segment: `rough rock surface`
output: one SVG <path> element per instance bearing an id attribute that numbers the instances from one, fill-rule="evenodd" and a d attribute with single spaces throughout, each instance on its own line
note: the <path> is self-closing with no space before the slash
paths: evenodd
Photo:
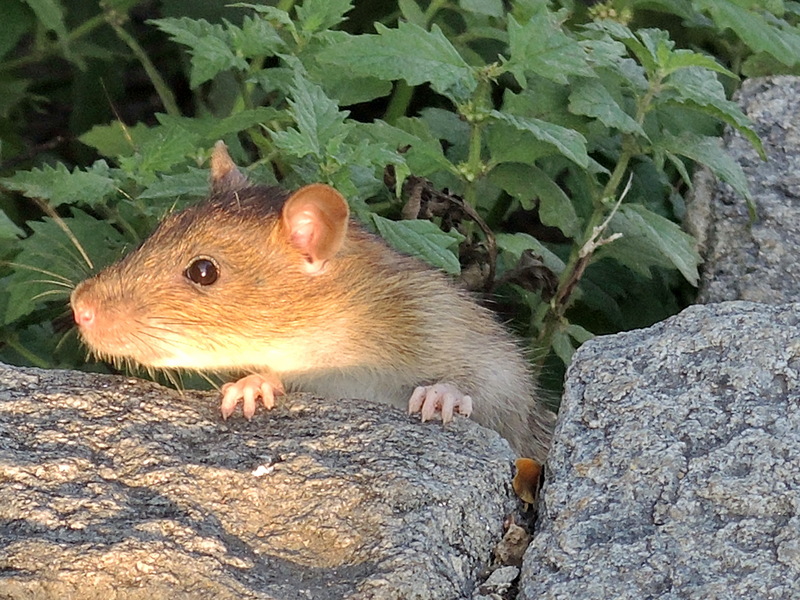
<path id="1" fill-rule="evenodd" d="M 757 219 L 751 224 L 746 202 L 726 184 L 717 182 L 704 170 L 695 179 L 695 193 L 687 214 L 686 225 L 700 241 L 705 260 L 698 301 L 708 303 L 729 300 L 746 300 L 777 304 L 797 301 L 800 297 L 800 158 L 800 77 L 780 76 L 746 80 L 737 97 L 742 110 L 751 118 L 764 145 L 769 160 L 763 162 L 747 140 L 735 132 L 728 133 L 725 140 L 726 149 L 745 171 L 756 206 Z"/>
<path id="2" fill-rule="evenodd" d="M 520 600 L 567 599 L 797 599 L 800 576 L 800 304 L 773 306 L 741 302 L 692 307 L 652 328 L 591 340 L 579 350 L 570 369 L 540 507 L 540 526 L 524 559 Z"/>
<path id="3" fill-rule="evenodd" d="M 460 417 L 442 433 L 441 423 L 422 423 L 386 406 L 354 401 L 329 402 L 304 395 L 289 395 L 271 412 L 260 412 L 250 423 L 235 417 L 225 423 L 218 418 L 216 394 L 190 393 L 181 395 L 154 384 L 121 377 L 0 367 L 0 596 L 4 599 L 274 599 L 446 599 L 468 597 L 502 533 L 502 518 L 517 505 L 510 488 L 513 453 L 498 435 Z"/>

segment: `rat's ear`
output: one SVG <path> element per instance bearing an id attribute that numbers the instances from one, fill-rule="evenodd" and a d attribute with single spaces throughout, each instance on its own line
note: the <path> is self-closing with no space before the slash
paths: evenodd
<path id="1" fill-rule="evenodd" d="M 349 208 L 345 199 L 338 191 L 324 184 L 312 184 L 302 188 L 291 195 L 287 200 L 282 210 L 282 223 L 289 242 L 305 256 L 307 261 L 306 270 L 313 274 L 320 273 L 324 268 L 326 261 L 333 257 L 342 247 L 347 231 L 349 215 Z"/>
<path id="2" fill-rule="evenodd" d="M 222 140 L 216 142 L 211 156 L 210 165 L 211 175 L 210 177 L 212 193 L 218 193 L 226 191 L 232 191 L 244 188 L 248 186 L 248 180 L 239 170 L 231 158 L 227 150 L 227 147 Z"/>

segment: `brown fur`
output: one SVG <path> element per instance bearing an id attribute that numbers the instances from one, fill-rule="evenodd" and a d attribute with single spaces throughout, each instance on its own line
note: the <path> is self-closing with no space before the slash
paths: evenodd
<path id="1" fill-rule="evenodd" d="M 181 367 L 211 371 L 247 370 L 276 373 L 287 386 L 328 395 L 374 399 L 405 407 L 413 388 L 446 380 L 474 398 L 474 419 L 504 436 L 520 454 L 543 460 L 547 452 L 554 416 L 537 401 L 527 365 L 518 346 L 488 311 L 478 305 L 441 273 L 391 250 L 380 240 L 351 223 L 341 249 L 319 274 L 310 275 L 303 269 L 304 257 L 286 239 L 279 212 L 287 196 L 274 188 L 222 186 L 206 202 L 167 217 L 148 240 L 120 262 L 81 284 L 72 295 L 72 307 L 91 306 L 99 325 L 81 333 L 88 346 L 99 357 L 128 360 L 146 367 Z M 219 267 L 219 280 L 203 288 L 188 281 L 182 273 L 197 256 L 211 258 Z"/>

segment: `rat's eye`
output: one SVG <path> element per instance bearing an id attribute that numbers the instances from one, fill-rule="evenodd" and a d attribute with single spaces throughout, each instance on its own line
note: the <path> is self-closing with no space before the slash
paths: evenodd
<path id="1" fill-rule="evenodd" d="M 184 276 L 192 282 L 201 286 L 207 286 L 216 282 L 219 276 L 219 271 L 217 265 L 211 260 L 207 258 L 197 258 L 191 262 L 184 272 Z"/>

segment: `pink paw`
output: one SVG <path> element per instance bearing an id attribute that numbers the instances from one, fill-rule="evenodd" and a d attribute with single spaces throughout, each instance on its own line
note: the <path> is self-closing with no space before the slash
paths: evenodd
<path id="1" fill-rule="evenodd" d="M 283 384 L 275 377 L 270 375 L 252 374 L 233 382 L 225 383 L 221 389 L 223 395 L 220 407 L 223 418 L 227 419 L 234 411 L 241 398 L 242 402 L 242 410 L 245 418 L 250 419 L 255 414 L 256 406 L 256 400 L 260 397 L 265 409 L 271 409 L 274 405 L 275 394 L 279 395 L 284 393 Z"/>
<path id="2" fill-rule="evenodd" d="M 422 422 L 433 419 L 436 414 L 440 412 L 443 423 L 449 422 L 453 417 L 454 411 L 468 417 L 472 411 L 472 401 L 471 397 L 462 393 L 455 385 L 448 383 L 439 383 L 431 386 L 420 386 L 415 389 L 409 400 L 409 414 L 420 412 Z"/>

